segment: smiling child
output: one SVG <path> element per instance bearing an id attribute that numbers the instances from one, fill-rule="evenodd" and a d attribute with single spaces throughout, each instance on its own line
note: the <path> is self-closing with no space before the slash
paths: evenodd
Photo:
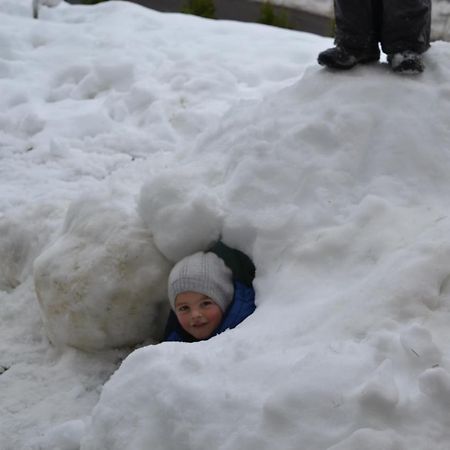
<path id="1" fill-rule="evenodd" d="M 166 341 L 174 341 L 193 342 L 207 339 L 237 325 L 255 310 L 254 291 L 251 283 L 245 283 L 235 278 L 233 272 L 225 263 L 223 259 L 213 252 L 198 252 L 179 261 L 173 268 L 170 274 L 168 284 L 168 295 L 172 312 L 166 332 Z M 244 255 L 240 252 L 227 248 L 235 254 Z M 223 250 L 225 245 L 221 244 Z"/>

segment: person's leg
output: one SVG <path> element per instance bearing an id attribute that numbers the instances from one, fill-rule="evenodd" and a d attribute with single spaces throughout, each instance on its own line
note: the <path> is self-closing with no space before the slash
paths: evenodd
<path id="1" fill-rule="evenodd" d="M 381 31 L 381 41 L 383 51 L 388 54 L 400 52 L 407 50 L 422 53 L 428 49 L 430 45 L 431 5 L 431 0 L 384 0 L 383 5 L 383 15 Z"/>
<path id="2" fill-rule="evenodd" d="M 335 11 L 336 31 L 335 44 L 345 48 L 362 50 L 374 48 L 378 41 L 378 32 L 375 28 L 376 18 L 376 2 L 381 0 L 334 0 Z"/>
<path id="3" fill-rule="evenodd" d="M 422 72 L 424 67 L 420 55 L 428 49 L 430 45 L 431 11 L 431 0 L 384 0 L 383 17 L 381 32 L 381 42 L 383 51 L 388 54 L 388 61 L 395 71 L 404 72 Z"/>
<path id="4" fill-rule="evenodd" d="M 335 42 L 336 47 L 324 51 L 319 54 L 318 60 L 319 64 L 338 69 L 349 69 L 360 63 L 365 63 L 379 60 L 378 38 L 379 36 L 379 30 L 377 26 L 379 22 L 378 12 L 375 5 L 382 0 L 334 0 L 335 8 L 336 33 Z"/>

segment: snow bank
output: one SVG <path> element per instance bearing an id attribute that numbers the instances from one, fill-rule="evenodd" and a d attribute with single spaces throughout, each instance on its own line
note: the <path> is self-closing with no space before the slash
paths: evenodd
<path id="1" fill-rule="evenodd" d="M 186 236 L 194 239 L 193 227 L 206 236 L 197 236 L 200 247 L 223 230 L 223 201 L 207 184 L 201 185 L 196 180 L 205 180 L 204 170 L 192 163 L 189 149 L 200 135 L 221 120 L 223 114 L 242 99 L 256 99 L 292 83 L 314 59 L 319 47 L 327 44 L 318 37 L 254 25 L 209 21 L 190 16 L 160 14 L 126 2 L 107 2 L 93 6 L 73 6 L 63 2 L 56 8 L 41 8 L 39 20 L 32 20 L 30 0 L 0 0 L 0 107 L 0 139 L 1 153 L 0 176 L 0 365 L 8 369 L 2 373 L 0 437 L 2 450 L 40 450 L 72 445 L 80 434 L 79 421 L 88 418 L 104 383 L 117 367 L 117 359 L 127 354 L 103 351 L 90 354 L 68 347 L 54 354 L 54 346 L 48 342 L 47 333 L 60 345 L 72 337 L 90 347 L 104 345 L 99 319 L 81 340 L 82 328 L 70 324 L 64 330 L 54 310 L 43 323 L 33 281 L 33 260 L 54 242 L 48 268 L 40 266 L 41 273 L 54 268 L 66 287 L 73 286 L 73 292 L 64 294 L 64 302 L 53 297 L 56 291 L 50 277 L 40 280 L 51 283 L 39 290 L 42 299 L 71 311 L 71 298 L 83 288 L 74 275 L 75 259 L 61 253 L 64 246 L 79 245 L 73 254 L 84 263 L 94 265 L 91 273 L 82 274 L 96 292 L 80 306 L 106 317 L 102 288 L 127 287 L 126 280 L 115 280 L 117 269 L 102 263 L 111 243 L 103 244 L 112 225 L 106 218 L 116 219 L 121 241 L 133 250 L 141 238 L 150 236 L 149 223 L 155 223 L 159 246 L 174 257 L 188 251 L 180 233 L 166 233 L 177 224 L 170 208 L 159 208 L 158 201 L 143 194 L 136 212 L 136 199 L 148 182 L 174 206 L 182 207 Z M 81 194 L 114 199 L 112 203 L 100 201 L 88 219 L 77 206 L 76 232 L 61 233 L 69 205 L 78 200 Z M 227 242 L 243 240 L 243 219 L 238 219 L 235 230 L 227 220 Z M 181 175 L 184 179 L 172 179 L 182 193 L 173 195 L 170 185 L 163 180 L 164 172 Z M 80 237 L 83 220 L 100 221 Z M 249 226 L 246 230 L 246 247 L 251 249 L 255 231 Z M 129 225 L 139 236 L 130 236 L 119 227 Z M 56 261 L 70 270 L 64 274 Z M 75 363 L 65 356 L 73 351 Z M 196 215 L 200 210 L 204 215 L 200 221 Z M 94 235 L 100 240 L 91 246 Z M 114 249 L 122 256 L 124 248 Z M 158 214 L 151 216 L 149 206 Z M 191 164 L 189 175 L 184 169 Z"/>
<path id="2" fill-rule="evenodd" d="M 224 238 L 233 237 L 240 248 L 249 247 L 258 269 L 256 279 L 258 310 L 239 328 L 198 344 L 163 344 L 134 351 L 105 386 L 82 444 L 81 450 L 168 448 L 211 449 L 296 449 L 299 442 L 307 449 L 379 448 L 418 449 L 429 448 L 428 430 L 433 427 L 435 449 L 450 438 L 444 411 L 450 399 L 448 387 L 450 371 L 447 341 L 450 334 L 445 323 L 450 297 L 450 222 L 448 212 L 450 158 L 448 153 L 450 102 L 447 77 L 450 51 L 447 45 L 437 43 L 425 59 L 429 70 L 422 78 L 397 77 L 383 65 L 363 68 L 341 75 L 311 67 L 300 81 L 261 100 L 240 102 L 225 115 L 222 121 L 202 135 L 178 167 L 178 180 L 196 172 L 197 182 L 222 200 Z M 172 221 L 182 223 L 184 211 L 174 207 Z M 183 190 L 188 205 L 195 197 Z M 162 231 L 163 223 L 153 224 L 156 233 Z"/>
<path id="3" fill-rule="evenodd" d="M 135 345 L 147 339 L 156 342 L 160 340 L 168 310 L 166 296 L 168 274 L 171 266 L 155 247 L 150 233 L 123 212 L 94 199 L 82 199 L 71 205 L 68 211 L 62 235 L 36 259 L 34 266 L 35 286 L 47 332 L 51 341 L 57 345 L 70 345 L 83 350 L 95 350 Z"/>
<path id="4" fill-rule="evenodd" d="M 62 5 L 43 9 L 40 20 L 31 20 L 29 0 L 0 0 L 0 105 L 5 113 L 0 114 L 0 366 L 1 450 L 52 450 L 245 449 L 371 449 L 446 450 L 450 439 L 447 415 L 450 389 L 449 333 L 450 261 L 449 182 L 450 50 L 447 44 L 435 43 L 426 57 L 427 72 L 416 78 L 394 76 L 383 63 L 337 74 L 317 68 L 316 55 L 332 41 L 305 34 L 256 25 L 208 21 L 193 17 L 159 14 L 125 2 L 107 2 L 91 7 Z M 141 322 L 122 303 L 122 291 L 147 310 L 146 330 L 152 333 L 151 314 L 157 304 L 136 301 L 152 280 L 164 296 L 156 271 L 187 252 L 206 244 L 220 234 L 227 243 L 246 251 L 256 262 L 257 311 L 237 328 L 202 343 L 151 345 L 133 352 L 111 378 L 128 350 L 88 352 L 49 344 L 46 331 L 55 342 L 102 348 L 143 330 Z M 33 259 L 45 248 L 45 253 L 36 261 L 37 287 L 43 311 L 42 322 L 32 274 Z M 81 323 L 68 319 L 80 310 L 87 318 Z M 129 330 L 128 317 L 137 320 L 136 330 Z M 120 301 L 108 312 L 115 291 Z"/>

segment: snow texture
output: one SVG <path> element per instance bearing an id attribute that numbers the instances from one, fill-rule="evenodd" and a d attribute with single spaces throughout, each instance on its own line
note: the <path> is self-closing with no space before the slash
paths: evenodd
<path id="1" fill-rule="evenodd" d="M 0 0 L 0 386 L 0 440 L 2 450 L 283 450 L 448 449 L 450 390 L 450 217 L 450 155 L 450 45 L 437 41 L 425 56 L 426 72 L 415 78 L 393 74 L 384 62 L 339 74 L 318 67 L 317 53 L 332 44 L 330 39 L 257 25 L 210 21 L 177 14 L 162 14 L 125 2 L 106 2 L 90 7 L 61 4 L 54 8 L 42 8 L 39 20 L 32 20 L 29 0 Z M 257 310 L 238 327 L 204 342 L 149 344 L 164 315 L 157 313 L 170 264 L 185 254 L 208 245 L 220 234 L 226 243 L 246 251 L 255 261 Z M 140 348 L 113 348 L 134 343 Z M 69 320 L 80 313 L 83 320 Z"/>
<path id="2" fill-rule="evenodd" d="M 217 197 L 212 196 L 203 186 L 196 186 L 195 175 L 188 181 L 184 172 L 173 171 L 160 176 L 156 176 L 142 188 L 139 203 L 139 212 L 149 230 L 153 230 L 154 241 L 159 250 L 171 261 L 176 262 L 189 255 L 210 248 L 214 242 L 220 239 L 222 230 L 222 214 Z"/>
<path id="3" fill-rule="evenodd" d="M 0 253 L 2 257 L 0 261 L 0 289 L 6 291 L 12 290 L 22 283 L 26 277 L 27 269 L 30 259 L 29 255 L 31 250 L 33 239 L 32 231 L 20 223 L 0 217 L 0 235 L 2 238 L 0 241 Z"/>

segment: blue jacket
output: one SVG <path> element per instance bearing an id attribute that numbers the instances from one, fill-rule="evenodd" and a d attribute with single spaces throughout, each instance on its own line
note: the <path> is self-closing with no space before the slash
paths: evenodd
<path id="1" fill-rule="evenodd" d="M 232 302 L 226 311 L 222 320 L 222 321 L 211 337 L 219 334 L 228 329 L 232 329 L 242 322 L 246 318 L 253 313 L 256 307 L 255 304 L 255 292 L 253 288 L 239 281 L 234 281 L 234 293 Z M 166 328 L 164 341 L 191 342 L 195 341 L 195 339 L 183 330 L 178 321 L 173 311 L 171 311 Z"/>

